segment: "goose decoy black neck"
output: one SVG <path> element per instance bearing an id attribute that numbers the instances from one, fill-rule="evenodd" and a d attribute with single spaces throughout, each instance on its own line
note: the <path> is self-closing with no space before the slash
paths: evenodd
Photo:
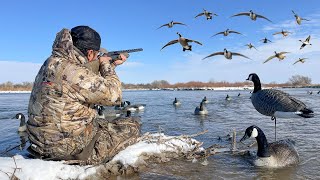
<path id="1" fill-rule="evenodd" d="M 258 92 L 260 89 L 261 91 L 261 83 L 259 78 L 257 74 L 253 73 L 251 73 L 246 80 L 252 81 L 254 84 L 254 89 L 253 93 Z"/>
<path id="2" fill-rule="evenodd" d="M 204 110 L 203 106 L 203 102 L 201 102 L 200 105 L 200 111 L 203 111 Z"/>
<path id="3" fill-rule="evenodd" d="M 16 119 L 20 120 L 20 127 L 24 126 L 26 124 L 25 120 L 25 116 L 21 113 L 19 113 L 15 115 L 12 119 Z"/>

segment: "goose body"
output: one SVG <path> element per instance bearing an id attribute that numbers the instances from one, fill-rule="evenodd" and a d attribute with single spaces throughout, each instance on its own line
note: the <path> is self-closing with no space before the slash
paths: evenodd
<path id="1" fill-rule="evenodd" d="M 262 41 L 264 43 L 273 42 L 271 41 L 265 37 L 266 38 L 259 40 Z"/>
<path id="2" fill-rule="evenodd" d="M 275 55 L 271 56 L 266 60 L 262 63 L 265 63 L 269 61 L 274 58 L 278 58 L 279 60 L 279 61 L 284 59 L 284 58 L 287 56 L 283 55 L 290 52 L 283 52 L 277 53 L 275 50 L 274 54 L 275 52 Z"/>
<path id="3" fill-rule="evenodd" d="M 227 36 L 231 33 L 233 33 L 243 35 L 241 33 L 233 30 L 227 29 L 227 30 L 220 32 L 219 32 L 212 36 L 212 37 L 217 35 L 221 34 L 225 36 Z"/>
<path id="4" fill-rule="evenodd" d="M 310 35 L 305 39 L 307 40 L 301 41 L 303 40 L 298 40 L 303 43 L 302 44 L 300 48 L 300 50 L 306 46 L 307 45 L 312 45 L 310 42 L 311 36 Z"/>
<path id="5" fill-rule="evenodd" d="M 198 16 L 203 16 L 204 15 L 205 16 L 207 20 L 211 20 L 212 19 L 212 15 L 219 16 L 217 14 L 213 13 L 210 12 L 204 9 L 203 8 L 203 12 L 198 14 L 198 15 L 195 16 L 195 18 L 200 17 Z"/>
<path id="6" fill-rule="evenodd" d="M 202 101 L 200 104 L 200 106 L 197 106 L 195 109 L 195 113 L 194 111 L 195 115 L 207 115 L 208 113 L 208 112 L 206 108 L 203 103 Z"/>
<path id="7" fill-rule="evenodd" d="M 255 13 L 251 10 L 248 12 L 244 12 L 236 14 L 230 17 L 240 16 L 244 16 L 242 15 L 249 16 L 251 20 L 255 21 L 258 19 L 256 18 L 261 18 L 266 20 L 270 22 L 273 22 L 267 18 L 266 17 Z"/>
<path id="8" fill-rule="evenodd" d="M 199 42 L 194 40 L 184 38 L 181 34 L 177 32 L 177 33 L 179 36 L 179 38 L 175 40 L 173 40 L 169 42 L 161 48 L 161 50 L 168 46 L 172 45 L 179 42 L 182 47 L 183 47 L 183 51 L 187 50 L 192 51 L 192 46 L 188 44 L 191 42 L 198 43 L 196 44 L 203 45 Z"/>
<path id="9" fill-rule="evenodd" d="M 174 101 L 173 100 L 173 105 L 176 106 L 180 106 L 181 104 L 181 103 L 176 97 Z"/>
<path id="10" fill-rule="evenodd" d="M 216 52 L 209 55 L 204 58 L 202 59 L 204 59 L 214 56 L 219 55 L 223 55 L 226 59 L 231 60 L 233 56 L 241 56 L 245 58 L 250 59 L 250 58 L 246 56 L 239 53 L 231 52 L 226 49 L 225 48 L 223 52 Z"/>
<path id="11" fill-rule="evenodd" d="M 231 97 L 227 94 L 226 98 L 225 99 L 225 100 L 230 101 L 231 99 Z"/>
<path id="12" fill-rule="evenodd" d="M 253 48 L 257 50 L 255 46 L 254 46 L 250 43 L 245 45 L 246 47 L 247 45 L 249 49 L 252 49 Z"/>
<path id="13" fill-rule="evenodd" d="M 172 21 L 166 24 L 164 24 L 158 28 L 156 29 L 159 29 L 166 26 L 169 28 L 171 28 L 175 25 L 177 24 L 178 25 L 182 25 L 186 26 L 186 24 L 180 22 L 176 22 Z"/>
<path id="14" fill-rule="evenodd" d="M 293 65 L 294 65 L 299 62 L 304 63 L 305 63 L 305 60 L 309 58 L 299 58 L 298 60 L 293 63 Z"/>
<path id="15" fill-rule="evenodd" d="M 309 21 L 310 21 L 310 20 L 302 18 L 292 10 L 293 13 L 295 18 L 296 18 L 296 21 L 298 25 L 301 25 L 302 20 Z"/>
<path id="16" fill-rule="evenodd" d="M 20 124 L 18 128 L 18 132 L 23 132 L 27 130 L 26 125 L 25 117 L 22 113 L 18 113 L 11 119 L 16 119 L 20 120 Z"/>
<path id="17" fill-rule="evenodd" d="M 287 36 L 292 32 L 282 30 L 282 31 L 274 33 L 273 35 L 275 35 L 282 34 L 284 38 L 285 37 Z"/>
<path id="18" fill-rule="evenodd" d="M 265 135 L 262 130 L 258 127 L 253 125 L 253 126 L 248 127 L 245 132 L 245 134 L 240 141 L 241 142 L 242 142 L 249 138 L 255 138 L 257 142 L 258 146 L 257 156 L 254 161 L 253 163 L 255 166 L 272 168 L 287 167 L 285 166 L 295 165 L 299 163 L 299 155 L 294 146 L 294 142 L 288 139 L 289 140 L 282 140 L 271 143 L 268 143 L 268 142 Z"/>

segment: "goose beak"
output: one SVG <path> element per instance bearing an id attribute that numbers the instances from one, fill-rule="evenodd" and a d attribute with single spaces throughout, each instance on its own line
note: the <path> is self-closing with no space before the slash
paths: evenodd
<path id="1" fill-rule="evenodd" d="M 249 81 L 249 77 L 245 80 Z"/>
<path id="2" fill-rule="evenodd" d="M 242 142 L 249 138 L 249 137 L 245 132 L 245 134 L 240 140 L 240 142 Z"/>

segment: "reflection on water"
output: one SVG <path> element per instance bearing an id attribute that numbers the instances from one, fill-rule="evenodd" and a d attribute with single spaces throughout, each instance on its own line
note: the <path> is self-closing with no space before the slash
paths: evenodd
<path id="1" fill-rule="evenodd" d="M 230 144 L 228 135 L 236 128 L 238 141 L 247 127 L 254 124 L 260 127 L 264 132 L 269 142 L 274 141 L 274 123 L 271 119 L 258 113 L 251 104 L 249 91 L 125 91 L 123 94 L 123 100 L 127 100 L 134 104 L 141 103 L 146 105 L 145 111 L 133 114 L 141 116 L 142 123 L 142 133 L 149 132 L 157 132 L 161 131 L 168 135 L 194 134 L 209 129 L 206 134 L 196 137 L 197 140 L 204 142 L 204 147 L 208 147 L 214 144 L 220 144 L 226 146 Z M 277 119 L 277 136 L 278 140 L 290 138 L 296 142 L 296 148 L 299 153 L 301 161 L 298 166 L 282 168 L 283 169 L 268 169 L 255 167 L 249 162 L 250 157 L 246 156 L 239 156 L 228 154 L 217 154 L 208 158 L 209 165 L 205 166 L 201 165 L 202 159 L 195 163 L 185 160 L 178 160 L 160 164 L 150 164 L 142 173 L 133 175 L 128 177 L 117 177 L 117 179 L 238 179 L 307 179 L 320 177 L 320 135 L 319 120 L 320 104 L 319 106 L 320 95 L 315 93 L 312 96 L 307 93 L 308 90 L 319 91 L 314 89 L 285 89 L 285 91 L 303 101 L 317 113 L 314 118 L 308 119 Z M 29 145 L 22 145 L 26 140 L 16 132 L 20 121 L 9 119 L 14 115 L 19 112 L 26 114 L 29 94 L 0 94 L 0 133 L 4 135 L 0 140 L 0 153 L 7 147 L 21 144 L 22 152 L 18 148 L 10 152 L 14 154 L 18 153 L 27 156 L 25 148 Z M 194 111 L 205 95 L 210 102 L 206 104 L 209 114 L 204 116 L 198 116 L 194 115 Z M 175 97 L 181 101 L 180 107 L 175 107 L 172 103 Z M 232 98 L 229 102 L 225 98 L 227 94 Z M 256 151 L 257 146 L 253 146 L 251 151 Z M 252 139 L 248 144 L 255 142 Z M 237 95 L 241 92 L 241 96 Z"/>

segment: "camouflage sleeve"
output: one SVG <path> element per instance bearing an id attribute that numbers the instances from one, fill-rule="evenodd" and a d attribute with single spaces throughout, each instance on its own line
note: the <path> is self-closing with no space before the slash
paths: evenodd
<path id="1" fill-rule="evenodd" d="M 109 106 L 112 106 L 120 103 L 122 98 L 121 83 L 114 69 L 114 65 L 112 65 L 107 62 L 100 65 L 100 71 L 101 75 L 97 75 L 85 67 L 74 64 L 70 64 L 65 68 L 62 79 L 68 82 L 66 82 L 70 88 L 70 93 L 74 95 L 78 99 L 81 101 L 92 104 L 97 104 Z"/>

